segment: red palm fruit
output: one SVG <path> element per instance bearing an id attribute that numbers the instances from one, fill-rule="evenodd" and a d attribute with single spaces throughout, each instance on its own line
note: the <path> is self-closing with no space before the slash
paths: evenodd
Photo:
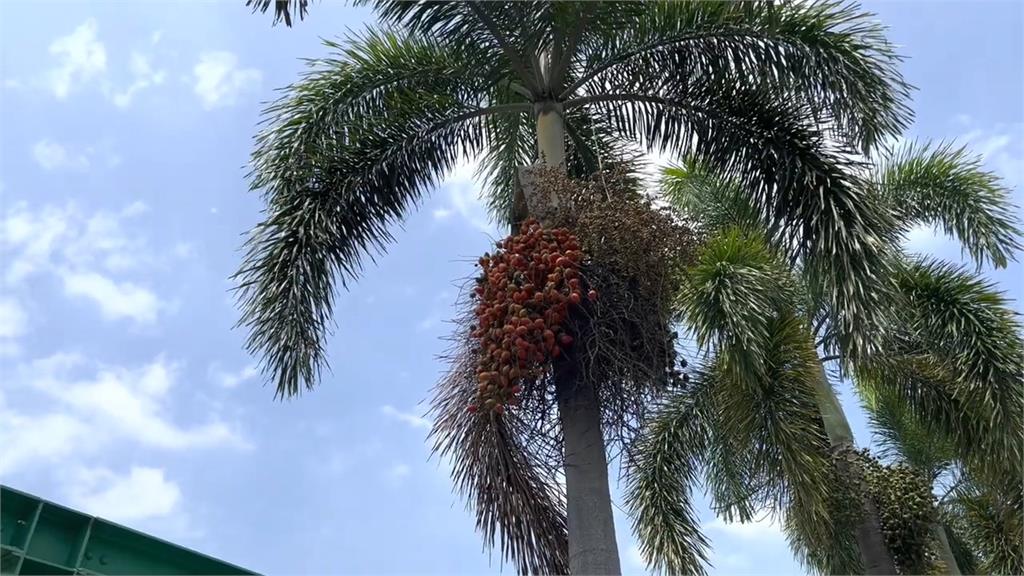
<path id="1" fill-rule="evenodd" d="M 577 305 L 580 303 L 581 299 L 579 292 L 572 292 L 569 297 L 570 301 L 575 305 Z"/>
<path id="2" fill-rule="evenodd" d="M 520 325 L 515 331 L 516 335 L 520 337 L 523 337 L 527 335 L 528 331 L 527 327 L 523 325 Z"/>
<path id="3" fill-rule="evenodd" d="M 511 359 L 511 353 L 506 350 L 501 353 L 500 359 L 501 358 L 502 363 L 508 363 Z"/>
<path id="4" fill-rule="evenodd" d="M 476 413 L 478 410 L 478 406 L 474 404 L 470 404 L 472 405 L 467 406 L 467 411 L 471 413 Z"/>
<path id="5" fill-rule="evenodd" d="M 503 414 L 504 410 L 504 406 L 501 404 L 496 404 L 494 407 L 494 412 L 500 415 Z"/>
<path id="6" fill-rule="evenodd" d="M 558 358 L 561 354 L 561 349 L 556 346 L 556 347 L 553 348 L 551 352 L 551 356 L 554 358 Z"/>
<path id="7" fill-rule="evenodd" d="M 587 296 L 590 301 L 596 301 L 598 298 L 598 293 L 597 291 L 593 289 L 589 291 Z"/>
<path id="8" fill-rule="evenodd" d="M 522 390 L 521 386 L 517 385 L 516 385 L 511 388 L 511 393 L 514 394 L 519 394 Z"/>
<path id="9" fill-rule="evenodd" d="M 543 319 L 538 318 L 533 321 L 533 329 L 539 331 L 543 330 L 545 326 L 545 323 Z"/>
<path id="10" fill-rule="evenodd" d="M 570 279 L 568 283 L 570 287 L 571 288 L 575 290 L 579 289 L 579 279 L 575 278 L 571 279 Z"/>
<path id="11" fill-rule="evenodd" d="M 556 260 L 555 265 L 559 267 L 566 267 L 570 266 L 571 263 L 569 259 L 563 256 L 564 257 L 560 257 Z"/>
<path id="12" fill-rule="evenodd" d="M 555 335 L 553 331 L 549 329 L 545 329 L 543 333 L 543 339 L 547 342 L 549 343 L 554 341 Z"/>
<path id="13" fill-rule="evenodd" d="M 563 333 L 560 337 L 560 341 L 563 346 L 570 346 L 573 342 L 573 337 L 567 333 Z"/>

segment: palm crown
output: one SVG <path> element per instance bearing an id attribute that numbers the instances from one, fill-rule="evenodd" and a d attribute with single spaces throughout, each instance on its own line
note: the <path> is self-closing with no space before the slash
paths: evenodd
<path id="1" fill-rule="evenodd" d="M 968 524 L 993 570 L 1014 570 L 1022 560 L 1006 542 L 1020 542 L 1022 528 L 1008 519 L 1019 513 L 1024 411 L 1019 399 L 1024 351 L 1020 322 L 996 287 L 961 267 L 905 253 L 898 242 L 917 224 L 933 224 L 957 239 L 976 263 L 1003 266 L 1021 249 L 1019 224 L 1004 186 L 964 149 L 950 146 L 907 145 L 886 152 L 866 179 L 870 196 L 893 217 L 890 230 L 878 233 L 893 242 L 884 247 L 894 292 L 879 313 L 887 319 L 880 349 L 870 357 L 850 357 L 837 339 L 817 286 L 801 281 L 785 260 L 784 247 L 771 238 L 768 224 L 735 182 L 692 162 L 665 171 L 665 196 L 713 237 L 685 278 L 678 305 L 698 344 L 710 354 L 689 388 L 667 399 L 648 431 L 628 479 L 628 502 L 635 516 L 634 525 L 649 563 L 672 572 L 703 572 L 705 542 L 689 502 L 689 487 L 703 479 L 717 512 L 729 520 L 750 521 L 758 511 L 781 515 L 795 552 L 813 568 L 824 573 L 854 573 L 865 569 L 857 558 L 852 529 L 842 511 L 843 486 L 828 451 L 853 440 L 822 366 L 838 359 L 865 401 L 882 440 L 883 455 L 914 465 L 931 482 L 954 465 L 970 480 L 970 489 L 955 500 L 958 521 Z M 994 507 L 988 516 L 978 511 L 985 502 Z"/>
<path id="2" fill-rule="evenodd" d="M 899 59 L 868 14 L 839 3 L 798 4 L 713 2 L 380 2 L 374 3 L 384 28 L 328 44 L 335 56 L 310 61 L 311 71 L 268 109 L 252 160 L 251 187 L 262 192 L 267 206 L 265 219 L 252 231 L 237 279 L 250 352 L 261 355 L 281 397 L 313 386 L 326 362 L 324 349 L 335 290 L 358 277 L 363 260 L 383 251 L 392 238 L 389 227 L 400 220 L 463 158 L 477 158 L 487 186 L 486 201 L 497 222 L 514 221 L 515 168 L 535 158 L 535 117 L 553 112 L 565 120 L 566 167 L 572 175 L 588 174 L 631 148 L 691 155 L 719 173 L 735 178 L 792 257 L 803 260 L 805 273 L 820 279 L 834 314 L 836 332 L 850 350 L 866 350 L 879 289 L 871 288 L 879 270 L 886 266 L 878 251 L 885 212 L 871 209 L 851 154 L 867 150 L 908 123 L 907 88 L 897 70 Z M 306 0 L 249 0 L 254 9 L 274 10 L 288 24 L 307 10 Z"/>

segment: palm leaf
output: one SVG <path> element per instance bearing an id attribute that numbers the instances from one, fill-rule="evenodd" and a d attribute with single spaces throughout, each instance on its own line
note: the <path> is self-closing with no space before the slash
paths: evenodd
<path id="1" fill-rule="evenodd" d="M 483 417 L 467 412 L 466 407 L 474 401 L 476 390 L 476 358 L 464 349 L 454 363 L 451 371 L 438 385 L 431 405 L 434 421 L 431 436 L 434 441 L 433 452 L 451 460 L 454 484 L 475 512 L 477 529 L 483 536 L 487 547 L 493 547 L 498 538 L 502 556 L 511 561 L 521 574 L 568 574 L 568 547 L 564 492 L 556 481 L 556 473 L 546 459 L 538 457 L 539 446 L 526 443 L 521 432 L 530 426 L 517 420 L 515 410 L 506 411 L 502 417 Z"/>
<path id="2" fill-rule="evenodd" d="M 826 2 L 802 3 L 740 2 L 701 0 L 618 4 L 620 26 L 609 30 L 597 30 L 582 41 L 578 79 L 563 90 L 562 97 L 613 92 L 607 89 L 628 78 L 677 92 L 678 85 L 697 79 L 769 84 L 790 92 L 790 97 L 808 105 L 811 117 L 824 122 L 866 151 L 891 134 L 899 133 L 907 124 L 910 114 L 905 102 L 910 90 L 897 69 L 900 59 L 884 36 L 884 28 L 854 3 Z M 653 88 L 635 91 L 650 94 L 658 93 Z M 676 84 L 675 90 L 664 83 Z"/>
<path id="3" fill-rule="evenodd" d="M 691 490 L 697 481 L 708 435 L 708 418 L 714 415 L 709 409 L 714 375 L 697 372 L 690 390 L 667 398 L 637 443 L 635 453 L 638 458 L 627 467 L 625 501 L 630 511 L 635 535 L 643 557 L 649 567 L 672 574 L 706 574 L 709 543 L 700 530 L 700 522 L 692 505 Z"/>
<path id="4" fill-rule="evenodd" d="M 987 261 L 999 269 L 1015 259 L 1014 253 L 1021 249 L 1019 222 L 1016 207 L 1010 203 L 1008 191 L 996 175 L 983 169 L 981 158 L 970 155 L 966 148 L 943 144 L 935 146 L 911 143 L 887 154 L 877 171 L 877 181 L 880 193 L 896 214 L 904 234 L 915 224 L 938 225 L 946 234 L 959 240 L 965 252 L 980 266 Z"/>
<path id="5" fill-rule="evenodd" d="M 324 341 L 328 333 L 335 287 L 359 276 L 362 258 L 382 251 L 391 238 L 391 226 L 463 158 L 474 156 L 485 147 L 484 116 L 522 111 L 520 103 L 492 104 L 479 98 L 488 81 L 478 73 L 485 63 L 474 54 L 416 39 L 381 33 L 332 47 L 340 51 L 339 58 L 311 61 L 312 72 L 266 110 L 268 127 L 257 137 L 250 178 L 251 189 L 261 191 L 267 203 L 266 217 L 249 235 L 245 260 L 236 276 L 242 312 L 240 324 L 249 330 L 248 350 L 263 357 L 280 396 L 292 396 L 313 385 L 325 365 Z"/>
<path id="6" fill-rule="evenodd" d="M 309 0 L 246 0 L 246 6 L 252 8 L 253 13 L 257 12 L 266 13 L 273 4 L 274 8 L 274 24 L 283 21 L 287 27 L 291 27 L 294 15 L 304 20 L 308 10 Z"/>
<path id="7" fill-rule="evenodd" d="M 1024 388 L 1024 343 L 1018 318 L 1000 291 L 992 284 L 971 274 L 960 267 L 931 260 L 917 259 L 901 270 L 899 285 L 908 302 L 909 323 L 923 348 L 946 366 L 956 382 L 955 395 L 969 407 L 975 407 L 978 416 L 988 424 L 991 436 L 978 446 L 962 446 L 980 454 L 987 448 L 991 450 L 983 459 L 997 465 L 1010 465 L 1015 477 L 1020 477 L 1024 460 L 1024 410 L 1021 393 Z"/>

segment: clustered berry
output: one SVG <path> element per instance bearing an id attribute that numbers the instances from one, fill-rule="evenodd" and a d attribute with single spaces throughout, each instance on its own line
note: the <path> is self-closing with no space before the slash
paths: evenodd
<path id="1" fill-rule="evenodd" d="M 507 405 L 517 405 L 524 382 L 543 377 L 554 359 L 559 358 L 575 339 L 564 326 L 571 306 L 579 306 L 583 298 L 580 268 L 584 256 L 578 239 L 565 228 L 546 229 L 532 219 L 523 223 L 519 232 L 498 243 L 495 255 L 486 254 L 478 260 L 481 270 L 474 293 L 477 302 L 472 336 L 479 343 L 480 355 L 477 372 L 478 386 L 476 401 L 468 407 L 469 411 L 503 413 Z M 598 292 L 590 289 L 585 296 L 592 301 L 598 300 Z"/>

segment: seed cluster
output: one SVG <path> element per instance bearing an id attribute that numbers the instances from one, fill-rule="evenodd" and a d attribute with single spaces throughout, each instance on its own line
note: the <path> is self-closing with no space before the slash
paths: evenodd
<path id="1" fill-rule="evenodd" d="M 467 407 L 471 412 L 502 413 L 507 405 L 517 405 L 523 383 L 541 378 L 549 369 L 552 361 L 560 357 L 575 340 L 566 325 L 570 307 L 582 304 L 585 286 L 580 271 L 584 256 L 578 239 L 566 228 L 546 229 L 532 219 L 523 223 L 518 233 L 499 242 L 495 254 L 485 254 L 478 262 L 481 269 L 474 292 L 478 301 L 474 311 L 477 324 L 473 326 L 471 335 L 479 344 L 480 355 L 477 374 L 478 389 L 475 403 Z M 599 299 L 596 290 L 588 290 L 585 297 L 592 301 Z"/>
<path id="2" fill-rule="evenodd" d="M 935 500 L 929 483 L 918 473 L 908 466 L 901 464 L 886 466 L 873 459 L 867 459 L 865 467 L 865 478 L 869 493 L 878 506 L 882 529 L 888 546 L 900 574 L 920 574 L 943 573 L 935 549 L 934 537 L 930 529 L 935 517 Z"/>

